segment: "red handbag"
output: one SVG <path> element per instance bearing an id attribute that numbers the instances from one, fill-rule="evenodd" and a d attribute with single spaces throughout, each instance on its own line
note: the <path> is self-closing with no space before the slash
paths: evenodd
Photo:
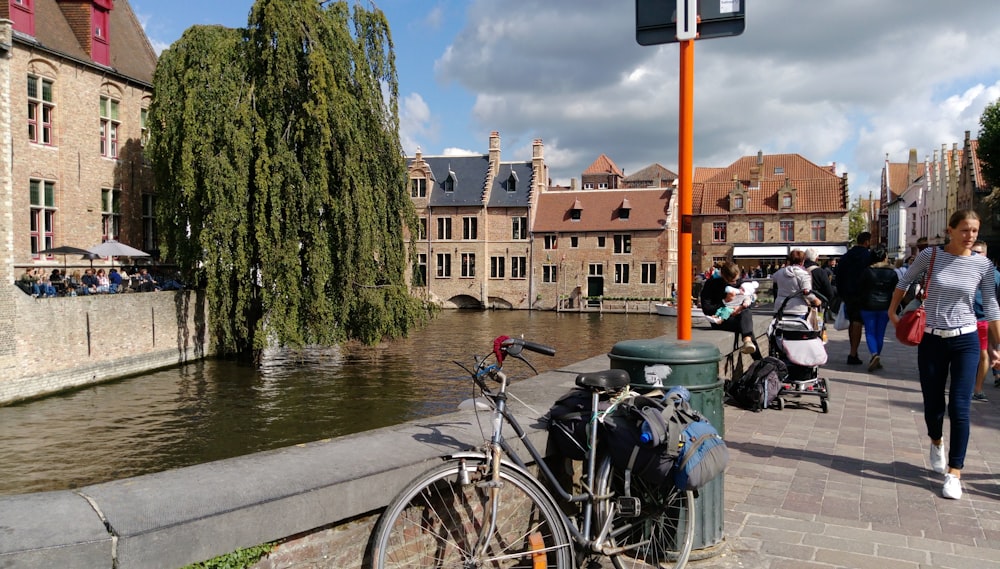
<path id="1" fill-rule="evenodd" d="M 905 312 L 901 315 L 896 326 L 895 332 L 897 340 L 902 344 L 908 346 L 915 346 L 920 343 L 925 332 L 926 324 L 926 314 L 923 306 L 923 302 L 926 298 L 936 253 L 936 246 L 932 251 L 930 263 L 925 278 L 923 290 L 920 296 L 921 302 L 916 308 Z"/>

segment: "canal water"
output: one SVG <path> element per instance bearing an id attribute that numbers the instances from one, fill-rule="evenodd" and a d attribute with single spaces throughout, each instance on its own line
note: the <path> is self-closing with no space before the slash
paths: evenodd
<path id="1" fill-rule="evenodd" d="M 556 347 L 555 358 L 528 353 L 527 358 L 541 372 L 607 352 L 620 340 L 676 335 L 675 319 L 654 315 L 507 311 L 444 311 L 426 326 L 405 339 L 371 347 L 358 346 L 269 353 L 257 371 L 228 361 L 206 360 L 12 406 L 0 407 L 0 495 L 67 489 L 365 431 L 455 410 L 457 403 L 474 395 L 472 383 L 452 360 L 473 364 L 473 356 L 490 353 L 495 335 L 515 335 Z M 534 375 L 521 362 L 511 361 L 506 370 L 514 380 Z"/>

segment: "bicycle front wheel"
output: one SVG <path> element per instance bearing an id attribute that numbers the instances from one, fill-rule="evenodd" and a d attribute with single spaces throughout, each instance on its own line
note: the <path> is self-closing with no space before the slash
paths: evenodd
<path id="1" fill-rule="evenodd" d="M 609 555 L 616 569 L 684 569 L 693 546 L 695 525 L 694 494 L 690 491 L 682 491 L 673 486 L 651 485 L 637 476 L 631 476 L 628 493 L 625 489 L 624 472 L 613 467 L 609 458 L 605 457 L 598 470 L 597 482 L 598 496 L 612 496 L 607 500 L 599 500 L 597 504 L 599 527 L 603 527 L 611 510 L 611 503 L 616 504 L 610 525 L 609 546 L 618 552 Z"/>
<path id="2" fill-rule="evenodd" d="M 486 460 L 449 460 L 430 470 L 416 479 L 393 500 L 381 517 L 374 536 L 373 565 L 376 569 L 409 568 L 462 569 L 470 567 L 511 568 L 571 568 L 572 546 L 560 513 L 549 495 L 533 477 L 505 463 L 499 468 L 501 485 L 493 485 Z M 491 499 L 491 490 L 497 493 L 495 501 Z"/>

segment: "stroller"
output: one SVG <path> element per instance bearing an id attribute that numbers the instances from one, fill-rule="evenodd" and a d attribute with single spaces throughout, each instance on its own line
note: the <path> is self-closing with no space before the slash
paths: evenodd
<path id="1" fill-rule="evenodd" d="M 827 363 L 827 353 L 825 348 L 826 332 L 822 310 L 827 304 L 827 300 L 814 292 L 823 302 L 820 308 L 811 307 L 805 317 L 798 315 L 785 315 L 784 310 L 789 300 L 806 294 L 801 291 L 785 299 L 777 310 L 768 328 L 769 355 L 781 360 L 787 365 L 788 375 L 783 379 L 776 403 L 777 409 L 783 409 L 789 399 L 795 399 L 800 406 L 803 398 L 818 397 L 820 407 L 823 413 L 829 413 L 829 391 L 826 378 L 819 377 L 819 367 Z"/>

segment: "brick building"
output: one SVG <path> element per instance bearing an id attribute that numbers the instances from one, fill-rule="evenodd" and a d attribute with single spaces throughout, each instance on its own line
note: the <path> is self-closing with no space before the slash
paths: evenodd
<path id="1" fill-rule="evenodd" d="M 9 262 L 17 274 L 27 267 L 62 267 L 64 259 L 38 253 L 50 247 L 66 245 L 87 248 L 113 238 L 138 248 L 155 252 L 156 246 L 152 176 L 144 162 L 143 149 L 147 131 L 145 122 L 151 99 L 156 56 L 127 0 L 8 0 L 0 3 L 0 18 L 12 21 L 13 32 L 8 53 L 10 114 L 0 116 L 11 133 L 12 160 L 8 188 L 11 239 Z M 70 257 L 67 264 L 83 266 L 80 259 Z"/>
<path id="2" fill-rule="evenodd" d="M 838 256 L 846 252 L 848 243 L 848 211 L 849 201 L 847 176 L 838 177 L 833 166 L 821 167 L 796 154 L 765 155 L 760 151 L 756 156 L 744 156 L 725 168 L 696 168 L 693 189 L 693 224 L 692 229 L 694 269 L 703 271 L 724 260 L 733 260 L 747 270 L 759 265 L 782 264 L 791 248 L 814 248 L 823 256 Z"/>
<path id="3" fill-rule="evenodd" d="M 411 277 L 411 287 L 414 292 L 434 302 L 450 306 L 469 307 L 531 308 L 531 291 L 537 278 L 533 270 L 530 230 L 535 201 L 547 183 L 542 140 L 534 140 L 531 161 L 501 162 L 500 135 L 494 131 L 490 136 L 488 155 L 425 157 L 419 152 L 407 161 L 411 197 L 416 207 L 420 225 L 417 229 L 417 270 Z"/>

